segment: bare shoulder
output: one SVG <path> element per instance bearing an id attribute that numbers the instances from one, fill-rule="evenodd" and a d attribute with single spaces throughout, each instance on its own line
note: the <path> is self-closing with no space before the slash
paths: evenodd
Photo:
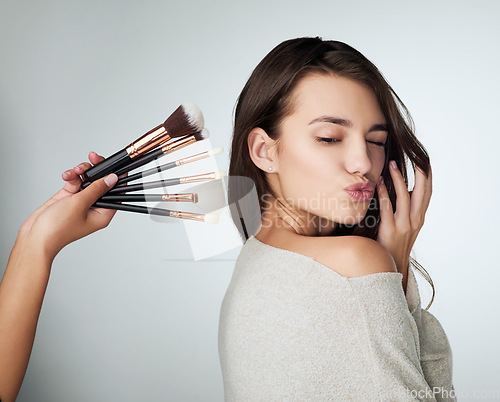
<path id="1" fill-rule="evenodd" d="M 273 246 L 308 256 L 343 276 L 348 277 L 358 277 L 376 273 L 389 272 L 398 272 L 393 259 L 389 252 L 381 245 L 377 242 L 371 239 L 358 236 L 326 237 L 311 237 L 292 234 L 281 236 L 273 236 L 272 241 L 269 243 L 270 238 L 263 241 Z"/>

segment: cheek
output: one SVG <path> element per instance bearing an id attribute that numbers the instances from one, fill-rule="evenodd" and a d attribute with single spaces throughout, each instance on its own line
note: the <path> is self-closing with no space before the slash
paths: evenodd
<path id="1" fill-rule="evenodd" d="M 381 174 L 385 164 L 385 157 L 386 153 L 383 149 L 381 150 L 375 150 L 370 153 L 370 158 L 372 165 L 372 172 L 374 176 L 374 179 L 377 179 Z"/>
<path id="2" fill-rule="evenodd" d="M 337 159 L 331 152 L 319 152 L 311 147 L 298 145 L 284 149 L 279 161 L 280 171 L 279 178 L 283 195 L 287 198 L 310 197 L 315 197 L 330 191 L 335 188 L 336 179 L 339 169 Z"/>

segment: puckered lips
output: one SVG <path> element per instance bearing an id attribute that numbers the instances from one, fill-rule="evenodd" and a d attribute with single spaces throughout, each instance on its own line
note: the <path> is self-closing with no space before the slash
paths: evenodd
<path id="1" fill-rule="evenodd" d="M 359 182 L 349 186 L 345 188 L 345 191 L 354 199 L 358 201 L 369 201 L 373 197 L 375 188 L 375 184 L 369 181 L 365 182 Z"/>

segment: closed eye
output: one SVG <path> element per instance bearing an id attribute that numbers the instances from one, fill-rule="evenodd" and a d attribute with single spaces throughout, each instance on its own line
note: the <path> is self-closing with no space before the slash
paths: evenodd
<path id="1" fill-rule="evenodd" d="M 382 142 L 372 141 L 366 141 L 368 142 L 378 146 L 384 147 L 386 144 Z"/>
<path id="2" fill-rule="evenodd" d="M 335 138 L 323 137 L 318 137 L 317 136 L 316 141 L 323 144 L 331 144 L 340 142 L 341 140 Z M 371 143 L 377 146 L 384 147 L 386 144 L 382 142 L 376 141 L 368 141 L 366 142 Z"/>
<path id="3" fill-rule="evenodd" d="M 328 144 L 340 142 L 341 140 L 333 138 L 325 137 L 318 137 L 317 136 L 316 141 L 323 144 Z"/>

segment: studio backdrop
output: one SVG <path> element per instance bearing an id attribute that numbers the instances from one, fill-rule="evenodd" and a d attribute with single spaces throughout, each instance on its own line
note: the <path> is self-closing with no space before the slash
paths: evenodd
<path id="1" fill-rule="evenodd" d="M 254 67 L 278 42 L 300 36 L 315 36 L 343 41 L 358 49 L 377 65 L 414 116 L 417 136 L 429 152 L 434 176 L 433 195 L 426 219 L 413 253 L 430 274 L 438 291 L 430 311 L 440 320 L 449 338 L 454 358 L 454 385 L 462 401 L 499 396 L 500 357 L 497 289 L 500 278 L 498 259 L 498 152 L 500 145 L 498 129 L 500 56 L 498 49 L 500 4 L 495 1 L 308 1 L 176 1 L 3 1 L 0 6 L 0 73 L 1 265 L 3 271 L 19 227 L 29 214 L 63 185 L 60 173 L 86 160 L 89 150 L 109 156 L 160 123 L 183 102 L 192 102 L 202 110 L 210 136 L 196 151 L 224 147 L 223 153 L 181 172 L 227 171 L 234 103 Z M 219 310 L 241 245 L 223 214 L 218 225 L 195 226 L 152 219 L 146 215 L 118 212 L 109 227 L 66 247 L 55 260 L 40 319 L 30 363 L 18 401 L 222 401 L 223 387 L 217 348 Z M 424 308 L 432 295 L 430 286 L 417 274 Z"/>

